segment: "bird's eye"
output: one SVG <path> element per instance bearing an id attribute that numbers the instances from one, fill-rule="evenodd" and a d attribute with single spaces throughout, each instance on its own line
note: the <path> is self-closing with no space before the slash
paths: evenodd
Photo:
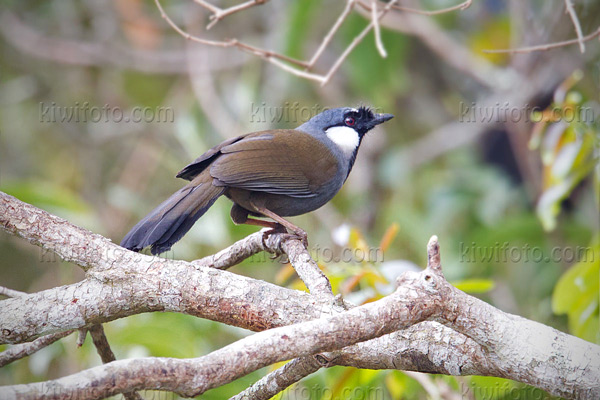
<path id="1" fill-rule="evenodd" d="M 355 119 L 352 117 L 346 117 L 345 120 L 345 124 L 348 126 L 354 126 L 355 124 Z"/>

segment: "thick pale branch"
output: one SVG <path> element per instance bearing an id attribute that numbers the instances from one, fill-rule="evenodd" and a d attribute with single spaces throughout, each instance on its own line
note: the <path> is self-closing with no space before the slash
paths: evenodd
<path id="1" fill-rule="evenodd" d="M 273 249 L 265 248 L 265 243 L 263 240 L 263 232 L 259 231 L 250 235 L 228 247 L 216 253 L 194 261 L 192 263 L 193 265 L 198 266 L 209 267 L 217 269 L 227 269 L 260 252 L 265 251 L 272 252 Z"/>
<path id="2" fill-rule="evenodd" d="M 103 328 L 101 324 L 97 324 L 89 328 L 89 332 L 93 342 L 102 361 L 104 364 L 117 360 L 109 344 Z M 130 392 L 124 392 L 123 395 L 126 400 L 143 400 L 140 394 L 134 391 Z"/>
<path id="3" fill-rule="evenodd" d="M 251 336 L 199 359 L 189 360 L 149 359 L 117 361 L 51 382 L 1 388 L 16 397 L 55 393 L 72 398 L 95 398 L 91 387 L 107 394 L 146 388 L 159 388 L 184 394 L 197 393 L 272 362 L 338 349 L 326 365 L 346 365 L 362 368 L 393 368 L 460 375 L 471 374 L 500 376 L 525 382 L 564 397 L 597 398 L 600 394 L 600 347 L 531 321 L 505 313 L 452 287 L 442 276 L 436 237 L 428 245 L 428 268 L 420 274 L 405 275 L 397 293 L 383 300 L 342 313 L 332 299 L 287 289 L 198 264 L 152 257 L 127 251 L 105 239 L 0 192 L 0 224 L 6 231 L 23 237 L 83 266 L 88 277 L 82 282 L 0 301 L 1 342 L 21 342 L 46 334 L 87 327 L 106 321 L 148 311 L 177 311 L 256 330 L 282 327 Z M 272 234 L 265 246 L 283 250 L 293 255 L 292 241 L 268 244 L 278 236 Z M 241 256 L 212 258 L 208 264 L 238 262 Z M 399 330 L 427 318 L 441 322 L 426 322 Z M 304 264 L 303 256 L 291 261 Z M 191 386 L 187 376 L 196 377 Z M 254 254 L 245 250 L 239 254 Z"/>
<path id="4" fill-rule="evenodd" d="M 220 269 L 226 269 L 262 251 L 264 251 L 278 255 L 285 253 L 301 279 L 305 284 L 311 293 L 324 298 L 334 298 L 328 278 L 324 275 L 315 261 L 311 258 L 309 253 L 300 240 L 288 238 L 284 235 L 271 235 L 264 241 L 264 234 L 265 230 L 262 231 L 252 234 L 228 247 L 214 254 L 192 262 L 196 266 L 210 267 Z"/>
<path id="5" fill-rule="evenodd" d="M 187 396 L 196 396 L 212 388 L 220 386 L 265 366 L 295 357 L 306 356 L 321 352 L 339 349 L 358 342 L 378 337 L 409 326 L 426 319 L 431 315 L 431 308 L 426 305 L 432 300 L 426 271 L 420 273 L 404 274 L 396 291 L 383 299 L 328 317 L 259 332 L 197 359 L 180 360 L 156 358 L 117 361 L 63 378 L 48 382 L 19 385 L 4 388 L 5 399 L 38 399 L 45 390 L 45 399 L 98 399 L 119 393 L 135 390 L 161 388 Z M 95 389 L 93 396 L 89 392 L 90 386 Z"/>
<path id="6" fill-rule="evenodd" d="M 490 358 L 498 367 L 502 371 L 499 375 L 544 389 L 555 395 L 583 399 L 600 399 L 600 347 L 542 324 L 518 316 L 505 313 L 478 299 L 465 294 L 444 281 L 437 280 L 444 298 L 437 320 L 471 338 L 482 346 L 488 353 Z M 527 366 L 508 371 L 499 367 L 508 359 L 516 365 Z"/>

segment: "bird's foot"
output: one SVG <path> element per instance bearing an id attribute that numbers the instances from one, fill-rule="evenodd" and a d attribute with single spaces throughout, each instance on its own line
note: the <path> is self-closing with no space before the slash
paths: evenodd
<path id="1" fill-rule="evenodd" d="M 263 232 L 263 236 L 262 239 L 264 248 L 268 248 L 266 241 L 270 235 L 275 234 L 280 234 L 282 240 L 293 239 L 300 240 L 305 248 L 308 249 L 308 244 L 307 233 L 303 230 L 299 228 L 295 229 L 290 233 L 283 225 L 277 224 L 276 226 L 270 229 Z"/>
<path id="2" fill-rule="evenodd" d="M 276 225 L 267 230 L 264 230 L 262 236 L 262 242 L 263 246 L 265 249 L 269 249 L 271 247 L 267 245 L 267 241 L 269 237 L 273 234 L 287 234 L 287 231 L 285 227 L 280 224 L 276 224 Z M 270 258 L 275 259 L 280 255 L 275 252 L 275 254 Z M 276 248 L 279 248 L 279 244 L 277 244 Z"/>
<path id="3" fill-rule="evenodd" d="M 308 242 L 307 233 L 303 230 L 299 228 L 295 229 L 291 235 L 291 236 L 296 238 L 300 240 L 305 248 L 308 250 Z"/>

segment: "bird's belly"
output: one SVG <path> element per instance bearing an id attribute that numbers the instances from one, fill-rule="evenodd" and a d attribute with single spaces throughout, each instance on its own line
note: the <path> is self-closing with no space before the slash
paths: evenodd
<path id="1" fill-rule="evenodd" d="M 329 188 L 325 188 L 313 197 L 293 197 L 285 195 L 239 189 L 229 187 L 225 195 L 235 203 L 247 210 L 253 212 L 255 209 L 254 205 L 262 206 L 282 217 L 301 215 L 316 210 L 325 204 L 333 198 L 339 189 L 339 187 L 333 187 Z"/>

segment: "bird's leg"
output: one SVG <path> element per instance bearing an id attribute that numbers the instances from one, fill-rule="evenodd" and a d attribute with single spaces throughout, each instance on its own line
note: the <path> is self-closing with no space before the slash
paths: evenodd
<path id="1" fill-rule="evenodd" d="M 300 238 L 304 246 L 308 249 L 307 233 L 302 229 L 293 224 L 282 217 L 278 215 L 264 207 L 258 206 L 252 202 L 251 204 L 256 210 L 258 212 L 272 219 L 279 225 L 285 227 L 289 231 L 299 238 Z M 260 221 L 260 223 L 269 223 L 268 221 L 252 220 L 253 221 Z M 263 226 L 269 226 L 267 225 L 260 225 Z M 248 219 L 249 222 L 252 219 Z M 270 234 L 275 232 L 269 232 Z"/>
<path id="2" fill-rule="evenodd" d="M 231 210 L 230 214 L 232 219 L 235 224 L 246 224 L 270 228 L 268 231 L 263 232 L 262 238 L 264 247 L 266 247 L 266 241 L 269 235 L 276 233 L 280 233 L 287 232 L 286 228 L 280 224 L 276 222 L 266 221 L 252 218 L 248 218 L 248 211 L 242 207 L 234 203 Z M 277 258 L 276 254 L 273 258 Z"/>
<path id="3" fill-rule="evenodd" d="M 247 218 L 245 222 L 242 222 L 245 224 L 258 226 L 270 228 L 272 230 L 281 230 L 282 226 L 282 225 L 276 222 L 267 221 L 251 218 Z"/>

